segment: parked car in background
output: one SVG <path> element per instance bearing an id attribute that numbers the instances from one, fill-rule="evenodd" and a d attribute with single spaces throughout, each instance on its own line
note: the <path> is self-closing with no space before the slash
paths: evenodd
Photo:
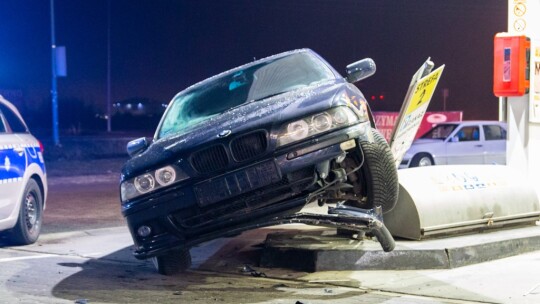
<path id="1" fill-rule="evenodd" d="M 0 230 L 1 242 L 14 245 L 24 245 L 34 243 L 40 235 L 43 211 L 45 207 L 47 192 L 47 182 L 45 166 L 43 159 L 43 146 L 29 131 L 23 119 L 15 106 L 0 96 Z"/>
<path id="2" fill-rule="evenodd" d="M 347 65 L 347 78 L 343 77 L 318 55 L 309 49 L 283 53 L 249 63 L 198 83 L 177 94 L 167 108 L 151 143 L 142 138 L 128 143 L 128 152 L 132 157 L 122 169 L 121 186 L 121 206 L 135 244 L 135 258 L 152 258 L 159 273 L 172 275 L 190 266 L 190 247 L 208 240 L 264 226 L 288 223 L 302 223 L 337 227 L 347 230 L 360 231 L 376 237 L 385 251 L 392 251 L 395 242 L 382 222 L 382 213 L 391 210 L 397 202 L 397 172 L 388 143 L 376 130 L 365 98 L 353 83 L 375 73 L 375 63 L 369 58 Z M 329 205 L 328 214 L 297 213 L 309 202 L 317 202 L 321 207 Z"/>
<path id="3" fill-rule="evenodd" d="M 399 167 L 402 168 L 437 165 L 466 164 L 506 164 L 506 146 L 507 128 L 505 122 L 493 121 L 462 121 L 460 122 L 450 122 L 439 124 L 434 127 L 418 139 L 414 141 L 412 145 L 405 155 Z"/>

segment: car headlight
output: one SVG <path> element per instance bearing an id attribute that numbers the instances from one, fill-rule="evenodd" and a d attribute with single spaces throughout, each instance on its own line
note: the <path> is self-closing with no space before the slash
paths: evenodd
<path id="1" fill-rule="evenodd" d="M 277 137 L 278 141 L 278 146 L 282 146 L 294 142 L 302 140 L 309 137 L 335 129 L 343 127 L 359 121 L 358 117 L 353 110 L 345 106 L 340 106 L 321 113 L 305 117 L 302 119 L 288 123 L 281 127 Z"/>
<path id="2" fill-rule="evenodd" d="M 136 177 L 134 180 L 134 185 L 136 190 L 141 193 L 146 193 L 154 189 L 155 185 L 154 177 L 150 174 L 144 174 L 144 175 Z"/>
<path id="3" fill-rule="evenodd" d="M 167 166 L 145 173 L 121 183 L 121 197 L 122 201 L 126 201 L 136 197 L 163 187 L 165 187 L 177 182 L 187 179 L 188 177 L 181 169 L 175 166 Z"/>
<path id="4" fill-rule="evenodd" d="M 307 122 L 303 120 L 299 120 L 291 123 L 287 125 L 287 136 L 293 140 L 300 140 L 308 136 L 309 132 L 309 126 Z"/>

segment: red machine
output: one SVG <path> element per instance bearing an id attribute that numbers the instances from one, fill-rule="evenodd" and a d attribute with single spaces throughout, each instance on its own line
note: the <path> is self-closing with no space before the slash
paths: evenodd
<path id="1" fill-rule="evenodd" d="M 530 58 L 530 38 L 523 35 L 518 36 L 505 33 L 497 33 L 494 38 L 494 84 L 493 88 L 494 94 L 498 97 L 522 96 L 529 92 Z"/>

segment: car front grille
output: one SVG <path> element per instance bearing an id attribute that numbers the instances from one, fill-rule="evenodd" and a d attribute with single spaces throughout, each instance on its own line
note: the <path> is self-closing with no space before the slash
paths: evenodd
<path id="1" fill-rule="evenodd" d="M 229 160 L 224 145 L 215 145 L 202 150 L 200 150 L 192 154 L 191 161 L 192 165 L 197 172 L 204 173 L 208 173 L 220 170 L 225 168 L 228 166 Z"/>
<path id="2" fill-rule="evenodd" d="M 190 157 L 192 166 L 197 172 L 205 174 L 214 172 L 228 168 L 231 161 L 242 162 L 252 160 L 266 152 L 268 145 L 266 130 L 259 130 L 233 138 L 230 142 L 224 142 L 193 152 Z"/>
<path id="3" fill-rule="evenodd" d="M 265 152 L 267 147 L 266 133 L 263 131 L 257 131 L 237 138 L 232 140 L 231 145 L 231 149 L 233 157 L 236 161 L 240 162 L 252 159 Z"/>

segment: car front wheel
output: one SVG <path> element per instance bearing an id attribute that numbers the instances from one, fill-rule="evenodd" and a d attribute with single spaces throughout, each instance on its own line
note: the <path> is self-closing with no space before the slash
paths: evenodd
<path id="1" fill-rule="evenodd" d="M 43 197 L 40 189 L 37 183 L 34 179 L 30 179 L 26 187 L 19 211 L 19 217 L 16 225 L 8 234 L 8 243 L 15 245 L 27 245 L 36 242 L 40 234 L 42 221 L 43 203 Z"/>
<path id="2" fill-rule="evenodd" d="M 398 192 L 398 182 L 397 171 L 391 151 L 388 144 L 382 135 L 376 129 L 372 129 L 372 133 L 374 138 L 374 142 L 360 141 L 360 150 L 349 155 L 345 160 L 345 166 L 348 172 L 352 169 L 361 165 L 360 169 L 353 174 L 348 175 L 348 180 L 353 186 L 354 196 L 360 200 L 349 200 L 344 204 L 370 209 L 378 206 L 382 207 L 382 211 L 385 213 L 393 209 L 397 202 Z"/>
<path id="3" fill-rule="evenodd" d="M 152 261 L 159 274 L 171 276 L 182 272 L 188 269 L 191 265 L 191 257 L 189 249 L 177 249 L 166 252 L 167 253 L 154 257 L 152 257 Z"/>

